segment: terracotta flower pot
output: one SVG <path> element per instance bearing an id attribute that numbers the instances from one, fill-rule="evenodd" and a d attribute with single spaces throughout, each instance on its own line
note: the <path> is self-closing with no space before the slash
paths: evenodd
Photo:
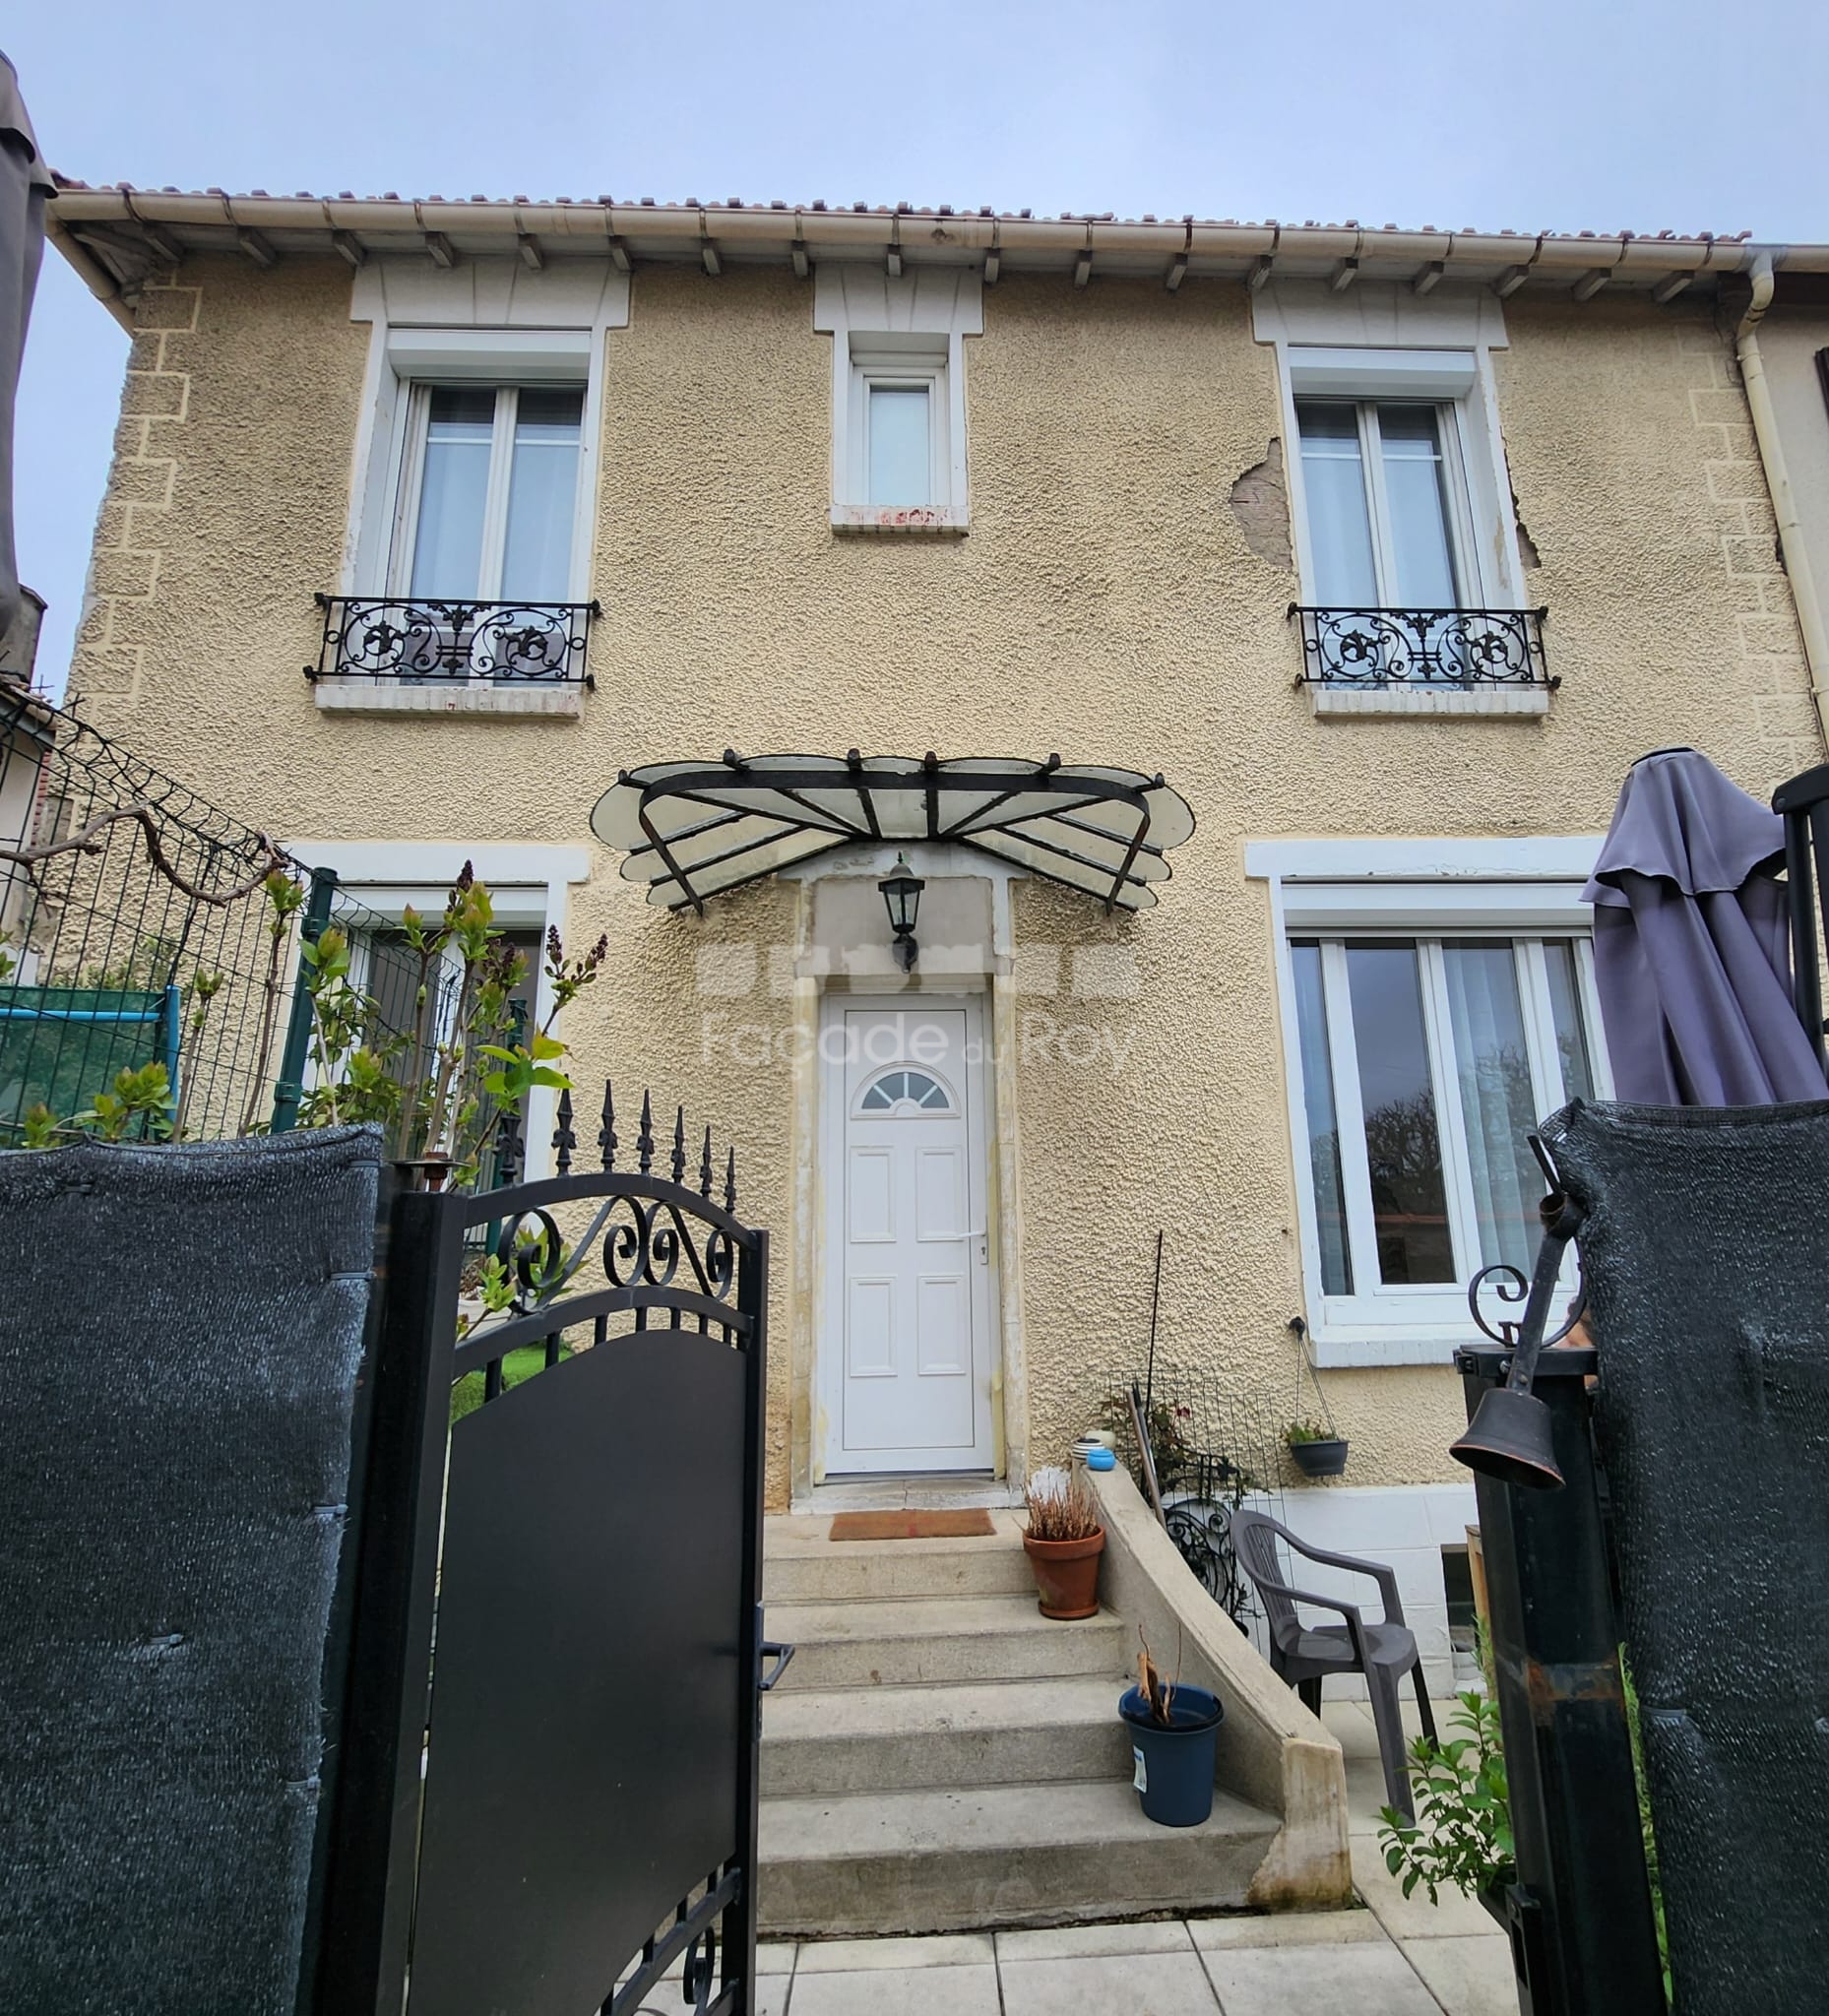
<path id="1" fill-rule="evenodd" d="M 1024 1536 L 1024 1544 L 1037 1580 L 1041 1613 L 1050 1618 L 1064 1620 L 1088 1618 L 1098 1614 L 1097 1585 L 1100 1559 L 1105 1538 L 1103 1527 L 1088 1539 L 1056 1542 L 1042 1541 Z"/>

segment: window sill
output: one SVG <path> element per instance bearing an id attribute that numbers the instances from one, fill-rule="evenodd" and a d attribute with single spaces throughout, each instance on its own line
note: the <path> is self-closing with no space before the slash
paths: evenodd
<path id="1" fill-rule="evenodd" d="M 1545 716 L 1549 710 L 1550 690 L 1542 685 L 1451 689 L 1397 685 L 1357 687 L 1320 682 L 1306 683 L 1314 718 L 1331 719 L 1365 716 L 1447 717 L 1530 720 Z"/>
<path id="2" fill-rule="evenodd" d="M 574 721 L 582 719 L 585 687 L 579 682 L 511 685 L 482 680 L 438 680 L 414 685 L 368 679 L 322 677 L 313 682 L 314 701 L 319 713 L 362 717 L 413 715 L 535 718 Z"/>
<path id="3" fill-rule="evenodd" d="M 907 507 L 834 506 L 829 517 L 833 532 L 853 535 L 884 535 L 892 536 L 964 536 L 969 529 L 968 513 L 948 507 Z"/>
<path id="4" fill-rule="evenodd" d="M 1451 1335 L 1430 1335 L 1423 1325 L 1415 1330 L 1394 1327 L 1388 1332 L 1342 1333 L 1329 1337 L 1318 1331 L 1311 1338 L 1315 1363 L 1319 1369 L 1414 1366 L 1446 1366 L 1452 1363 L 1455 1352 L 1463 1346 L 1481 1341 L 1471 1329 Z"/>

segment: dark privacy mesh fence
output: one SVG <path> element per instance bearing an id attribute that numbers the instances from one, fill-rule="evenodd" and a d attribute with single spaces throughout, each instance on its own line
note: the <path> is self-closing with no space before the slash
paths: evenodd
<path id="1" fill-rule="evenodd" d="M 149 1147 L 89 1143 L 42 1155 L 0 1155 L 0 1435 L 9 1454 L 0 1475 L 0 1653 L 7 1681 L 0 1746 L 6 1875 L 0 1885 L 0 1978 L 8 2010 L 150 2016 L 292 2016 L 313 1898 L 317 1819 L 336 1739 L 336 1657 L 326 1672 L 349 1491 L 352 1422 L 374 1237 L 380 1145 L 373 1129 L 321 1129 L 264 1141 Z"/>
<path id="2" fill-rule="evenodd" d="M 125 1070 L 160 1063 L 168 1076 L 171 1119 L 186 1138 L 238 1136 L 287 1125 L 311 1077 L 307 1005 L 299 999 L 300 933 L 329 921 L 352 940 L 352 977 L 373 1002 L 371 1040 L 403 1058 L 425 983 L 433 1028 L 449 1024 L 458 979 L 448 964 L 424 969 L 398 927 L 276 850 L 269 840 L 78 720 L 10 685 L 0 685 L 0 1147 L 21 1145 L 36 1109 L 65 1127 Z M 275 872 L 299 888 L 298 907 L 282 914 L 266 884 Z"/>
<path id="3" fill-rule="evenodd" d="M 1684 2016 L 1813 2010 L 1829 2006 L 1829 1102 L 1743 1108 L 1672 1108 L 1575 1103 L 1543 1126 L 1565 1188 L 1588 1213 L 1580 1237 L 1602 1368 L 1595 1426 L 1611 1486 L 1627 1647 L 1638 1692 L 1677 2006 Z"/>

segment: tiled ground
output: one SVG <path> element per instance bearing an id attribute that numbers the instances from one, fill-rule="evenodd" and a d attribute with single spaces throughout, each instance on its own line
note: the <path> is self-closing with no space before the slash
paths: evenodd
<path id="1" fill-rule="evenodd" d="M 1346 1750 L 1355 1877 L 1367 1910 L 1266 1918 L 1241 1917 L 959 1935 L 764 1945 L 757 2016 L 1106 2016 L 1114 2010 L 1129 2016 L 1518 2016 L 1507 1943 L 1478 1904 L 1445 1894 L 1437 1907 L 1420 1895 L 1406 1901 L 1376 1852 L 1377 1811 L 1384 1797 L 1369 1711 L 1361 1703 L 1329 1704 L 1324 1715 Z M 666 1995 L 652 2003 L 658 2016 L 668 2016 L 675 2003 Z"/>

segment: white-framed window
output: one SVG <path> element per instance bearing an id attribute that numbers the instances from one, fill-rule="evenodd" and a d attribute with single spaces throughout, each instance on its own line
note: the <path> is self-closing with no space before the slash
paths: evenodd
<path id="1" fill-rule="evenodd" d="M 390 588 L 395 594 L 451 600 L 556 602 L 572 599 L 587 385 L 582 382 L 518 384 L 420 381 L 410 384 L 390 567 Z"/>
<path id="2" fill-rule="evenodd" d="M 1305 1193 L 1313 1227 L 1321 1295 L 1330 1325 L 1432 1321 L 1456 1315 L 1468 1282 L 1485 1266 L 1504 1263 L 1529 1273 L 1542 1235 L 1537 1207 L 1546 1185 L 1527 1142 L 1539 1119 L 1575 1097 L 1595 1098 L 1603 1065 L 1588 939 L 1490 932 L 1450 936 L 1291 935 L 1289 950 L 1302 1077 Z"/>
<path id="3" fill-rule="evenodd" d="M 840 532 L 961 534 L 969 526 L 963 339 L 982 333 L 981 283 L 977 271 L 933 268 L 892 278 L 880 269 L 845 262 L 822 264 L 815 274 L 814 327 L 834 336 L 831 527 Z"/>
<path id="4" fill-rule="evenodd" d="M 1302 841 L 1251 843 L 1246 872 L 1270 882 L 1307 1321 L 1322 1364 L 1441 1362 L 1476 1333 L 1466 1306 L 1467 1284 L 1484 1267 L 1501 1262 L 1529 1272 L 1541 1237 L 1536 1210 L 1546 1185 L 1528 1144 L 1540 1120 L 1574 1097 L 1608 1098 L 1612 1091 L 1593 976 L 1590 911 L 1578 894 L 1601 844 L 1598 836 L 1506 841 Z"/>
<path id="5" fill-rule="evenodd" d="M 1522 588 L 1488 361 L 1482 349 L 1379 349 L 1297 344 L 1280 346 L 1292 438 L 1292 501 L 1303 603 L 1327 607 L 1440 609 L 1522 606 Z"/>
<path id="6" fill-rule="evenodd" d="M 851 468 L 848 489 L 854 502 L 873 509 L 929 509 L 950 504 L 949 409 L 945 347 L 884 348 L 880 340 L 866 345 L 853 340 L 851 357 Z"/>
<path id="7" fill-rule="evenodd" d="M 1481 598 L 1459 407 L 1456 402 L 1297 396 L 1294 403 L 1311 577 L 1305 584 L 1310 601 L 1328 606 L 1450 609 L 1480 605 Z"/>
<path id="8" fill-rule="evenodd" d="M 593 861 L 586 848 L 536 843 L 347 841 L 288 836 L 283 846 L 291 856 L 330 870 L 362 918 L 352 961 L 355 983 L 377 999 L 385 1025 L 397 1033 L 410 1026 L 416 963 L 404 958 L 392 933 L 410 905 L 424 918 L 437 918 L 465 862 L 492 893 L 494 925 L 528 954 L 524 995 L 530 1024 L 544 1028 L 555 1018 L 556 1004 L 542 950 L 549 929 L 566 934 L 571 889 L 589 881 Z M 531 1177 L 549 1172 L 557 1098 L 550 1088 L 534 1088 L 528 1099 L 524 1173 Z M 452 954 L 438 978 L 444 999 L 438 1017 L 440 1031 L 448 1031 L 455 1011 L 456 957 Z M 560 1023 L 553 1031 L 563 1040 L 568 1033 Z"/>

